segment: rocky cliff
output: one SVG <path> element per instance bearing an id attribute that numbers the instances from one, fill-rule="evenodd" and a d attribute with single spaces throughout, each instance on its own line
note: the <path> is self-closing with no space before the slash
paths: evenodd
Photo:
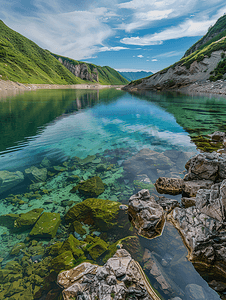
<path id="1" fill-rule="evenodd" d="M 92 72 L 89 72 L 88 67 L 85 63 L 74 65 L 70 63 L 66 60 L 63 60 L 60 56 L 58 59 L 60 63 L 64 65 L 67 69 L 77 77 L 78 77 L 84 80 L 91 81 L 99 81 L 98 76 L 98 72 L 96 68 L 94 68 Z"/>

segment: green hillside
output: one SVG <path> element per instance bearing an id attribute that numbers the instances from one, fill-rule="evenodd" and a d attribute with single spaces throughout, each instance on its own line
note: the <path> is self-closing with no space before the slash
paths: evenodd
<path id="1" fill-rule="evenodd" d="M 64 66 L 47 50 L 42 49 L 36 44 L 30 40 L 9 28 L 0 19 L 0 71 L 1 79 L 14 81 L 22 83 L 51 84 L 70 84 L 89 83 L 89 82 L 81 79 L 73 74 Z M 97 68 L 99 75 L 99 84 L 119 84 L 123 85 L 129 83 L 116 71 L 109 67 L 94 66 Z M 87 64 L 90 69 L 95 65 Z"/>
<path id="2" fill-rule="evenodd" d="M 105 85 L 113 84 L 114 85 L 122 85 L 127 84 L 130 82 L 128 80 L 124 78 L 121 74 L 112 68 L 108 66 L 101 67 L 94 64 L 84 62 L 71 59 L 67 57 L 65 57 L 58 55 L 52 53 L 53 56 L 58 59 L 59 58 L 68 62 L 73 65 L 84 64 L 86 64 L 90 73 L 92 73 L 94 69 L 97 69 L 99 78 L 99 83 Z"/>

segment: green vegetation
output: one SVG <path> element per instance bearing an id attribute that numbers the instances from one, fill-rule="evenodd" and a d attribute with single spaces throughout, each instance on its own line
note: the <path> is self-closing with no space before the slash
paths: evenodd
<path id="1" fill-rule="evenodd" d="M 0 71 L 1 79 L 6 80 L 10 80 L 22 83 L 51 84 L 86 84 L 91 82 L 78 78 L 73 74 L 54 57 L 49 51 L 41 48 L 36 44 L 30 40 L 9 28 L 0 19 Z M 92 71 L 95 67 L 98 71 L 100 84 L 126 84 L 129 82 L 121 76 L 117 71 L 109 67 L 102 67 L 89 64 L 85 64 L 88 66 L 88 70 Z M 80 62 L 68 59 L 72 62 L 78 64 L 83 62 Z"/>
<path id="2" fill-rule="evenodd" d="M 196 46 L 200 44 L 200 45 L 198 48 L 198 50 L 200 50 L 212 43 L 217 41 L 223 37 L 226 36 L 226 17 L 225 15 L 220 18 L 217 21 L 214 26 L 211 26 L 208 31 L 206 35 L 205 35 L 191 47 L 186 51 L 185 56 L 186 56 L 190 53 L 195 51 L 193 50 L 197 47 Z M 204 41 L 209 40 L 206 42 Z"/>

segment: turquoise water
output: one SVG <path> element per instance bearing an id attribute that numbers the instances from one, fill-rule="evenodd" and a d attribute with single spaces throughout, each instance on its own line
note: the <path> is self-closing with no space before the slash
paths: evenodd
<path id="1" fill-rule="evenodd" d="M 98 198 L 112 200 L 127 204 L 129 197 L 138 190 L 136 173 L 128 173 L 124 167 L 124 162 L 135 156 L 140 150 L 147 148 L 158 153 L 162 153 L 169 158 L 169 153 L 173 154 L 182 159 L 172 159 L 170 167 L 157 168 L 148 175 L 152 185 L 159 176 L 174 176 L 183 177 L 184 166 L 189 157 L 197 153 L 197 149 L 190 137 L 197 130 L 196 134 L 207 134 L 217 130 L 223 130 L 226 118 L 226 100 L 214 98 L 192 98 L 183 95 L 167 94 L 144 93 L 139 95 L 131 95 L 125 92 L 113 89 L 100 91 L 74 90 L 51 90 L 31 92 L 0 100 L 0 171 L 6 170 L 12 172 L 20 171 L 25 175 L 25 170 L 33 166 L 46 169 L 48 173 L 45 179 L 34 185 L 26 175 L 22 182 L 8 189 L 0 190 L 0 215 L 12 213 L 17 214 L 25 213 L 36 208 L 43 208 L 47 212 L 58 212 L 62 219 L 72 203 L 77 204 L 85 199 L 79 193 L 69 193 L 75 185 L 73 181 L 76 175 L 81 180 L 86 180 L 94 176 L 99 176 L 105 185 L 105 190 Z M 0 226 L 0 241 L 2 246 L 0 250 L 0 259 L 3 268 L 7 262 L 19 258 L 10 254 L 14 245 L 25 240 L 30 232 L 14 233 L 6 226 Z M 59 229 L 54 241 L 62 240 L 62 233 Z M 193 268 L 189 276 L 189 283 L 193 272 L 202 280 Z M 42 245 L 48 244 L 52 241 L 42 240 Z M 150 191 L 157 195 L 153 187 Z M 179 282 L 180 289 L 185 288 Z"/>

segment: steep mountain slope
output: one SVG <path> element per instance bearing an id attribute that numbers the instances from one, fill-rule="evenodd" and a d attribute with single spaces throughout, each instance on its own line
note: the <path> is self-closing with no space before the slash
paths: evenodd
<path id="1" fill-rule="evenodd" d="M 109 67 L 100 67 L 80 62 L 75 63 L 81 65 L 83 70 L 82 74 L 86 74 L 86 76 L 81 76 L 81 71 L 77 76 L 48 51 L 41 48 L 36 44 L 30 40 L 9 28 L 0 19 L 0 78 L 4 80 L 9 80 L 22 83 L 51 84 L 77 84 L 81 83 L 85 84 L 95 82 L 102 84 L 119 84 L 123 85 L 129 83 L 116 71 Z M 96 77 L 89 74 L 93 72 L 90 71 L 96 68 Z"/>
<path id="2" fill-rule="evenodd" d="M 140 71 L 138 72 L 119 72 L 121 75 L 129 81 L 133 81 L 136 80 L 149 76 L 153 74 L 152 72 Z"/>
<path id="3" fill-rule="evenodd" d="M 100 82 L 98 83 L 103 84 L 108 84 L 121 85 L 128 84 L 129 81 L 126 79 L 118 72 L 112 68 L 108 66 L 101 67 L 94 64 L 78 61 L 65 57 L 58 55 L 52 53 L 53 56 L 71 72 L 77 76 L 81 77 L 83 79 Z"/>
<path id="4" fill-rule="evenodd" d="M 136 81 L 129 84 L 126 88 L 130 90 L 135 88 L 142 89 L 155 89 L 159 90 L 180 88 L 196 82 L 203 82 L 207 80 L 215 81 L 219 79 L 224 79 L 226 76 L 226 60 L 225 56 L 226 50 L 226 14 L 217 21 L 215 25 L 211 27 L 206 35 L 198 42 L 190 48 L 182 59 L 171 66 L 148 77 Z M 212 37 L 212 39 L 208 38 Z"/>

